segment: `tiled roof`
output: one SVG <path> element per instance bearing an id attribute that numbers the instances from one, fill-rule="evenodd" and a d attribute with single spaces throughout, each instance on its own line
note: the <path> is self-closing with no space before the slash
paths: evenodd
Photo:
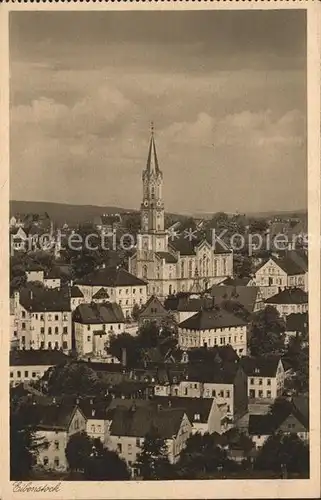
<path id="1" fill-rule="evenodd" d="M 109 296 L 105 288 L 101 287 L 93 296 L 93 299 L 109 299 Z"/>
<path id="2" fill-rule="evenodd" d="M 215 303 L 218 304 L 225 300 L 231 300 L 239 303 L 245 307 L 247 311 L 252 313 L 254 309 L 258 296 L 259 292 L 259 287 L 251 286 L 242 286 L 244 285 L 236 286 L 227 286 L 213 285 L 211 288 L 211 294 L 215 299 Z"/>
<path id="3" fill-rule="evenodd" d="M 26 420 L 28 424 L 40 430 L 67 430 L 76 408 L 74 405 L 60 404 L 53 404 L 49 405 L 35 404 L 37 405 L 32 405 L 24 409 Z"/>
<path id="4" fill-rule="evenodd" d="M 154 315 L 152 316 L 163 316 L 167 315 L 167 312 L 165 308 L 158 298 L 156 296 L 152 295 L 147 302 L 143 307 L 139 315 L 141 317 Z M 152 307 L 153 309 L 157 309 L 156 313 L 151 311 Z"/>
<path id="5" fill-rule="evenodd" d="M 170 253 L 168 252 L 156 252 L 156 256 L 160 258 L 160 259 L 164 259 L 166 263 L 177 263 L 177 258 Z"/>
<path id="6" fill-rule="evenodd" d="M 152 408 L 142 408 L 138 407 L 136 410 L 132 408 L 130 410 L 119 407 L 115 411 L 109 434 L 116 436 L 130 436 L 143 438 L 150 432 L 155 429 L 160 437 L 164 439 L 169 439 L 177 435 L 179 429 L 185 412 L 184 409 L 169 409 L 159 410 Z"/>
<path id="7" fill-rule="evenodd" d="M 233 327 L 238 326 L 245 326 L 247 323 L 241 318 L 233 314 L 222 309 L 215 309 L 210 310 L 202 310 L 197 313 L 191 317 L 185 320 L 179 324 L 179 328 L 183 329 L 194 330 L 209 330 L 213 329 Z"/>
<path id="8" fill-rule="evenodd" d="M 45 279 L 59 279 L 61 276 L 61 272 L 60 268 L 54 268 L 49 271 L 45 273 Z"/>
<path id="9" fill-rule="evenodd" d="M 187 367 L 187 372 L 188 378 L 184 380 L 195 382 L 199 382 L 219 384 L 233 384 L 236 376 L 239 369 L 238 364 L 233 362 L 227 362 L 223 364 L 215 363 L 210 365 L 206 363 L 200 362 L 193 363 L 189 363 Z"/>
<path id="10" fill-rule="evenodd" d="M 58 350 L 16 350 L 14 351 L 10 351 L 10 366 L 33 366 L 40 365 L 47 366 L 45 365 L 52 366 L 69 361 L 69 357 L 60 351 Z"/>
<path id="11" fill-rule="evenodd" d="M 305 291 L 300 288 L 288 288 L 281 291 L 277 294 L 269 298 L 264 301 L 268 304 L 308 304 L 308 295 Z"/>
<path id="12" fill-rule="evenodd" d="M 190 422 L 194 421 L 200 423 L 207 423 L 208 421 L 211 409 L 212 408 L 214 399 L 208 398 L 175 397 L 171 397 L 155 396 L 151 401 L 156 404 L 161 405 L 163 409 L 170 408 L 183 408 Z M 199 419 L 195 421 L 195 415 L 199 415 Z"/>
<path id="13" fill-rule="evenodd" d="M 263 377 L 267 377 L 271 378 L 275 377 L 278 365 L 281 358 L 279 356 L 269 355 L 271 356 L 245 357 L 240 358 L 240 363 L 245 373 L 249 376 Z"/>
<path id="14" fill-rule="evenodd" d="M 308 270 L 308 257 L 307 253 L 302 250 L 290 250 L 292 251 L 287 251 L 287 256 L 294 262 L 299 266 L 301 267 L 303 271 L 307 272 Z"/>
<path id="15" fill-rule="evenodd" d="M 74 313 L 74 321 L 79 323 L 86 324 L 97 324 L 118 323 L 122 323 L 125 321 L 123 313 L 121 308 L 118 304 L 114 303 L 102 303 L 100 304 L 92 303 L 90 304 L 80 304 L 76 309 Z"/>
<path id="16" fill-rule="evenodd" d="M 218 284 L 220 285 L 231 286 L 235 287 L 240 286 L 247 286 L 248 284 L 248 283 L 253 279 L 249 277 L 241 278 L 234 278 L 228 277 Z"/>
<path id="17" fill-rule="evenodd" d="M 275 423 L 269 414 L 250 414 L 249 417 L 248 431 L 249 435 L 267 436 L 273 433 L 275 429 Z"/>
<path id="18" fill-rule="evenodd" d="M 29 285 L 20 291 L 20 304 L 27 310 L 31 312 L 66 312 L 70 311 L 70 299 L 66 291 L 55 289 L 48 289 Z"/>
<path id="19" fill-rule="evenodd" d="M 88 285 L 89 286 L 111 287 L 124 286 L 145 286 L 148 284 L 146 282 L 138 278 L 124 269 L 123 268 L 107 267 L 95 271 L 78 280 L 77 280 L 76 284 Z"/>
<path id="20" fill-rule="evenodd" d="M 295 418 L 304 426 L 306 430 L 309 430 L 309 407 L 308 398 L 301 397 L 295 398 L 291 401 L 283 401 L 283 404 L 279 404 L 272 412 L 264 415 L 249 415 L 249 425 L 248 429 L 250 435 L 269 435 L 277 431 L 289 416 L 291 415 Z"/>
<path id="21" fill-rule="evenodd" d="M 212 245 L 212 237 L 210 232 L 206 232 L 205 236 L 203 232 L 193 232 L 194 236 L 191 240 L 183 234 L 178 238 L 173 240 L 171 243 L 175 250 L 180 252 L 180 255 L 195 255 L 197 247 L 198 247 L 205 241 L 211 245 Z M 232 251 L 227 247 L 223 241 L 221 241 L 217 238 L 215 242 L 214 249 L 214 254 L 228 254 Z"/>

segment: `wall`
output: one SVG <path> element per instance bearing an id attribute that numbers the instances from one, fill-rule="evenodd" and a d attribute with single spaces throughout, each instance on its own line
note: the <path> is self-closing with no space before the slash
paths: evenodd
<path id="1" fill-rule="evenodd" d="M 26 366 L 10 366 L 10 385 L 14 386 L 24 382 L 28 382 L 31 380 L 36 380 L 42 377 L 44 374 L 52 365 L 28 365 Z M 20 376 L 18 376 L 19 374 L 20 372 Z"/>

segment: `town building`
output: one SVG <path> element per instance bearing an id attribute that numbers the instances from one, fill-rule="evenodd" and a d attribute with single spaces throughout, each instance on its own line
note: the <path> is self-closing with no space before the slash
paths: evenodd
<path id="1" fill-rule="evenodd" d="M 136 407 L 134 402 L 131 408 L 121 407 L 116 408 L 114 412 L 110 428 L 109 447 L 117 452 L 127 463 L 132 470 L 134 475 L 138 475 L 140 471 L 136 470 L 134 465 L 137 459 L 137 456 L 141 451 L 146 435 L 154 430 L 156 430 L 160 438 L 164 439 L 167 445 L 169 462 L 174 463 L 178 462 L 179 456 L 192 432 L 192 426 L 184 410 L 179 408 L 170 408 L 164 409 L 160 406 L 156 408 L 152 406 Z"/>
<path id="2" fill-rule="evenodd" d="M 147 282 L 130 273 L 124 269 L 119 267 L 104 267 L 101 268 L 76 281 L 75 283 L 84 295 L 86 303 L 92 302 L 93 296 L 103 288 L 106 290 L 111 302 L 117 303 L 121 308 L 126 319 L 130 319 L 135 305 L 141 306 L 147 302 Z"/>
<path id="3" fill-rule="evenodd" d="M 267 401 L 271 402 L 281 395 L 284 389 L 284 384 L 286 376 L 284 367 L 280 356 L 274 355 L 268 355 L 270 356 L 247 357 L 241 358 L 240 362 L 242 367 L 248 378 L 248 396 L 250 401 Z"/>
<path id="4" fill-rule="evenodd" d="M 308 311 L 308 293 L 300 288 L 291 288 L 287 288 L 282 290 L 277 294 L 270 297 L 264 302 L 268 305 L 275 307 L 281 316 L 284 317 L 292 313 L 294 314 L 307 313 Z"/>
<path id="5" fill-rule="evenodd" d="M 58 350 L 18 350 L 10 351 L 10 386 L 14 387 L 20 384 L 40 379 L 48 369 L 61 363 L 67 362 L 69 358 L 65 354 Z"/>
<path id="6" fill-rule="evenodd" d="M 76 309 L 73 314 L 75 342 L 75 347 L 78 354 L 81 355 L 92 353 L 99 356 L 106 356 L 106 346 L 108 343 L 111 335 L 123 333 L 125 326 L 125 319 L 121 307 L 115 303 L 98 303 L 92 302 L 89 304 L 80 304 Z"/>
<path id="7" fill-rule="evenodd" d="M 191 291 L 196 279 L 202 289 L 233 275 L 233 255 L 231 250 L 222 242 L 218 240 L 213 241 L 212 235 L 202 236 L 191 228 L 179 233 L 175 230 L 170 232 L 165 227 L 165 210 L 163 196 L 163 174 L 159 167 L 153 130 L 152 130 L 146 168 L 143 172 L 142 178 L 143 184 L 143 199 L 141 205 L 141 229 L 137 236 L 137 245 L 135 253 L 129 260 L 129 271 L 144 280 L 148 281 L 148 297 L 155 295 L 163 299 L 168 296 L 183 291 Z"/>
<path id="8" fill-rule="evenodd" d="M 46 470 L 59 471 L 66 471 L 68 468 L 68 464 L 65 451 L 69 438 L 73 435 L 86 430 L 86 419 L 83 413 L 79 407 L 73 405 L 59 404 L 52 403 L 48 405 L 40 404 L 32 405 L 27 409 L 25 409 L 26 419 L 31 427 L 35 430 L 35 436 L 38 442 L 47 445 L 40 447 L 36 457 L 36 465 Z"/>
<path id="9" fill-rule="evenodd" d="M 248 323 L 242 318 L 222 308 L 214 307 L 214 308 L 202 310 L 182 322 L 178 326 L 178 344 L 181 349 L 190 349 L 202 347 L 213 347 L 218 346 L 231 345 L 238 355 L 246 355 L 247 349 L 247 335 Z"/>
<path id="10" fill-rule="evenodd" d="M 147 322 L 153 322 L 157 324 L 157 325 L 161 325 L 164 319 L 168 317 L 168 312 L 160 300 L 156 296 L 152 295 L 147 302 L 142 308 L 139 313 L 138 323 L 141 325 Z"/>
<path id="11" fill-rule="evenodd" d="M 281 289 L 289 287 L 293 288 L 298 287 L 307 292 L 308 290 L 308 275 L 307 266 L 302 263 L 299 263 L 295 253 L 289 253 L 284 257 L 278 259 L 274 257 L 263 263 L 255 272 L 255 284 L 260 287 L 261 292 L 264 299 L 276 294 Z"/>
<path id="12" fill-rule="evenodd" d="M 35 286 L 29 286 L 14 292 L 14 307 L 17 324 L 17 336 L 20 349 L 61 349 L 67 353 L 71 348 L 72 342 L 72 322 L 69 296 L 62 291 L 54 289 L 47 289 Z"/>
<path id="13" fill-rule="evenodd" d="M 303 338 L 305 342 L 307 342 L 308 332 L 308 313 L 291 313 L 285 316 L 285 321 L 286 325 L 285 332 L 285 344 L 288 344 L 291 338 L 299 337 Z"/>

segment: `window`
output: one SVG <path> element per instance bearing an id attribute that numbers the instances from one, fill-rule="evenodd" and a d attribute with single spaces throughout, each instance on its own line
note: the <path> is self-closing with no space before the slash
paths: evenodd
<path id="1" fill-rule="evenodd" d="M 59 347 L 59 342 L 57 341 L 55 341 L 55 348 L 58 349 Z"/>
<path id="2" fill-rule="evenodd" d="M 55 327 L 55 334 L 57 335 L 59 332 L 59 328 L 57 327 Z"/>
<path id="3" fill-rule="evenodd" d="M 220 345 L 224 344 L 223 343 L 223 337 L 220 337 Z"/>
<path id="4" fill-rule="evenodd" d="M 230 396 L 230 392 L 228 389 L 226 392 L 226 397 L 229 398 Z"/>
<path id="5" fill-rule="evenodd" d="M 10 372 L 10 378 L 13 378 L 13 372 Z"/>
<path id="6" fill-rule="evenodd" d="M 138 437 L 136 440 L 136 447 L 140 447 L 140 440 Z"/>
<path id="7" fill-rule="evenodd" d="M 186 395 L 187 397 L 188 393 L 188 389 L 186 386 L 184 389 L 184 395 Z"/>
<path id="8" fill-rule="evenodd" d="M 25 344 L 25 336 L 22 336 L 22 344 Z"/>
<path id="9" fill-rule="evenodd" d="M 55 467 L 59 467 L 59 458 L 57 457 L 54 458 L 54 463 Z"/>
<path id="10" fill-rule="evenodd" d="M 271 398 L 271 392 L 269 389 L 267 392 L 267 398 Z"/>
<path id="11" fill-rule="evenodd" d="M 110 325 L 110 331 L 113 331 L 113 325 Z"/>
<path id="12" fill-rule="evenodd" d="M 263 397 L 263 392 L 264 391 L 260 390 L 258 392 L 258 397 L 261 398 Z"/>
<path id="13" fill-rule="evenodd" d="M 51 335 L 52 333 L 52 328 L 50 327 L 48 327 L 48 334 Z"/>
<path id="14" fill-rule="evenodd" d="M 76 430 L 79 429 L 79 423 L 78 419 L 76 419 L 74 425 L 74 427 Z"/>
<path id="15" fill-rule="evenodd" d="M 91 425 L 91 432 L 95 433 L 96 429 L 95 430 L 95 425 Z"/>
<path id="16" fill-rule="evenodd" d="M 50 342 L 48 342 L 48 349 L 51 349 L 52 345 L 52 343 Z"/>
<path id="17" fill-rule="evenodd" d="M 56 313 L 55 317 L 55 321 L 58 321 L 59 319 L 59 317 Z"/>
<path id="18" fill-rule="evenodd" d="M 68 315 L 67 314 L 63 314 L 63 321 L 67 321 L 68 319 Z"/>
<path id="19" fill-rule="evenodd" d="M 36 378 L 36 372 L 32 372 L 32 378 Z"/>
<path id="20" fill-rule="evenodd" d="M 17 377 L 20 378 L 21 378 L 21 371 L 17 371 Z"/>
<path id="21" fill-rule="evenodd" d="M 131 455 L 132 453 L 132 444 L 128 444 L 128 454 Z"/>
<path id="22" fill-rule="evenodd" d="M 26 328 L 26 323 L 24 322 L 22 322 L 22 330 L 25 330 Z"/>
<path id="23" fill-rule="evenodd" d="M 64 326 L 63 329 L 63 334 L 67 334 L 68 332 L 68 327 Z"/>
<path id="24" fill-rule="evenodd" d="M 228 343 L 231 344 L 231 337 L 228 337 Z"/>
<path id="25" fill-rule="evenodd" d="M 44 321 L 42 320 L 44 320 L 44 315 L 42 314 L 40 314 L 40 320 Z"/>
<path id="26" fill-rule="evenodd" d="M 271 384 L 271 379 L 267 379 L 267 385 L 270 386 Z"/>
<path id="27" fill-rule="evenodd" d="M 46 455 L 43 459 L 43 465 L 46 466 L 48 465 L 49 461 L 48 457 Z"/>
<path id="28" fill-rule="evenodd" d="M 200 421 L 200 414 L 195 414 L 194 417 L 195 422 L 196 421 Z"/>
<path id="29" fill-rule="evenodd" d="M 216 390 L 213 389 L 212 392 L 212 397 L 216 397 Z"/>
<path id="30" fill-rule="evenodd" d="M 230 405 L 227 405 L 227 412 L 230 412 Z"/>
<path id="31" fill-rule="evenodd" d="M 29 372 L 27 371 L 25 371 L 24 374 L 25 377 L 28 377 L 29 376 Z"/>
<path id="32" fill-rule="evenodd" d="M 262 385 L 263 384 L 263 380 L 261 379 L 259 379 L 259 385 Z"/>
<path id="33" fill-rule="evenodd" d="M 122 444 L 120 443 L 117 444 L 117 449 L 118 453 L 122 453 Z"/>
<path id="34" fill-rule="evenodd" d="M 222 389 L 220 392 L 220 397 L 224 397 L 224 392 Z"/>
<path id="35" fill-rule="evenodd" d="M 126 301 L 126 305 L 128 305 L 129 301 L 127 299 Z"/>
<path id="36" fill-rule="evenodd" d="M 45 345 L 45 343 L 46 342 L 42 341 L 40 343 L 40 349 L 44 349 Z"/>
<path id="37" fill-rule="evenodd" d="M 67 341 L 63 341 L 62 346 L 64 350 L 68 349 L 68 342 Z"/>
<path id="38" fill-rule="evenodd" d="M 35 319 L 38 319 L 38 314 L 35 314 Z"/>
<path id="39" fill-rule="evenodd" d="M 90 325 L 87 325 L 87 330 L 90 331 Z"/>
<path id="40" fill-rule="evenodd" d="M 50 314 L 48 314 L 48 321 L 51 321 L 52 319 L 52 315 Z"/>
<path id="41" fill-rule="evenodd" d="M 90 342 L 91 340 L 91 336 L 87 336 L 87 341 Z"/>
<path id="42" fill-rule="evenodd" d="M 59 450 L 59 441 L 57 440 L 55 440 L 54 445 L 55 446 L 55 450 Z"/>
<path id="43" fill-rule="evenodd" d="M 126 293 L 128 296 L 129 291 L 130 290 L 126 289 Z"/>
<path id="44" fill-rule="evenodd" d="M 136 292 L 136 289 L 134 287 L 133 289 L 133 294 L 137 293 Z"/>
<path id="45" fill-rule="evenodd" d="M 97 432 L 100 433 L 101 433 L 101 425 L 97 425 Z"/>
<path id="46" fill-rule="evenodd" d="M 142 288 L 140 288 L 139 292 L 142 293 Z"/>
<path id="47" fill-rule="evenodd" d="M 40 333 L 43 334 L 45 333 L 45 328 L 43 327 L 40 328 Z"/>
<path id="48" fill-rule="evenodd" d="M 194 385 L 195 390 L 196 389 L 197 389 L 198 386 L 196 382 Z"/>
<path id="49" fill-rule="evenodd" d="M 250 380 L 250 384 L 253 385 L 254 385 L 254 378 L 251 378 Z"/>

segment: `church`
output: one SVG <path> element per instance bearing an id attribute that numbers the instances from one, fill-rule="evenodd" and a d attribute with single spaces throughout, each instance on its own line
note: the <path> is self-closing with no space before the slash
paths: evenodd
<path id="1" fill-rule="evenodd" d="M 163 174 L 159 167 L 154 135 L 153 125 L 152 127 L 146 169 L 142 172 L 143 195 L 141 206 L 141 228 L 137 236 L 136 250 L 129 260 L 129 272 L 148 282 L 148 296 L 155 295 L 162 299 L 179 292 L 192 292 L 197 293 L 233 275 L 233 252 L 222 242 L 212 242 L 211 237 L 186 230 L 179 233 L 165 228 L 165 210 L 163 198 Z"/>

